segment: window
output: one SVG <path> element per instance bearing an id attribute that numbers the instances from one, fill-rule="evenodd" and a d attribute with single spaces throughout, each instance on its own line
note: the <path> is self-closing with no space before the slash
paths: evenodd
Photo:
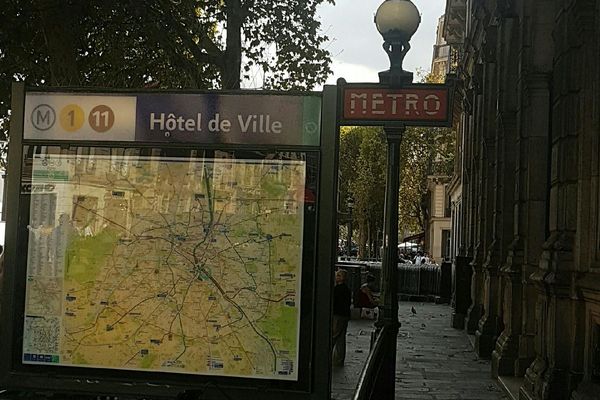
<path id="1" fill-rule="evenodd" d="M 450 237 L 450 232 L 452 231 L 448 230 L 444 229 L 443 231 L 442 229 L 442 241 L 441 243 L 442 247 L 441 252 L 441 256 L 443 260 L 449 260 L 450 258 L 450 250 L 451 246 Z"/>

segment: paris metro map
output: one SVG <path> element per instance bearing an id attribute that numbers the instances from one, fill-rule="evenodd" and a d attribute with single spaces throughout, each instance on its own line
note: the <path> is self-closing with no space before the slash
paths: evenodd
<path id="1" fill-rule="evenodd" d="M 28 234 L 27 282 L 23 342 L 23 363 L 289 380 L 297 380 L 302 262 L 302 251 L 306 162 L 301 160 L 154 157 L 64 154 L 36 156 L 32 158 Z"/>

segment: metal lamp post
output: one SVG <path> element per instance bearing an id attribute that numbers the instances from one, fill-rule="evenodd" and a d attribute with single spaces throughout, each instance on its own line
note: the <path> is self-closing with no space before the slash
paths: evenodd
<path id="1" fill-rule="evenodd" d="M 339 108 L 338 125 L 383 126 L 387 141 L 387 168 L 383 236 L 382 272 L 381 276 L 382 302 L 370 353 L 357 385 L 354 400 L 377 399 L 394 399 L 395 389 L 396 345 L 399 327 L 398 316 L 398 297 L 397 276 L 398 246 L 399 160 L 401 140 L 407 126 L 443 126 L 448 127 L 452 125 L 452 107 L 451 84 L 412 83 L 413 74 L 404 70 L 402 66 L 404 58 L 410 48 L 409 42 L 421 21 L 418 10 L 410 0 L 386 0 L 379 7 L 375 16 L 375 23 L 384 40 L 383 47 L 390 60 L 390 69 L 379 73 L 379 83 L 348 83 L 342 78 L 338 79 Z"/>
<path id="2" fill-rule="evenodd" d="M 381 365 L 383 370 L 377 386 L 382 398 L 393 399 L 395 390 L 396 352 L 397 335 L 399 330 L 398 311 L 397 267 L 398 259 L 398 215 L 399 193 L 399 158 L 401 141 L 405 128 L 403 124 L 397 123 L 392 125 L 384 125 L 387 142 L 387 165 L 383 241 L 382 278 L 382 288 L 383 308 L 376 326 L 379 333 L 384 335 L 382 344 L 385 349 Z M 375 16 L 375 23 L 384 40 L 383 47 L 390 59 L 390 69 L 379 73 L 380 84 L 390 87 L 396 88 L 412 83 L 413 76 L 411 72 L 404 71 L 402 66 L 404 58 L 410 48 L 409 41 L 419 25 L 421 19 L 418 11 L 414 4 L 408 0 L 387 0 L 380 5 Z"/>

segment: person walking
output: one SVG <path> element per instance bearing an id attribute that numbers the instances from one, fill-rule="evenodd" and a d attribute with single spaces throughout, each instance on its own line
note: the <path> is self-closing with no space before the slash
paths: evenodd
<path id="1" fill-rule="evenodd" d="M 342 269 L 338 269 L 335 274 L 335 286 L 333 292 L 333 310 L 332 333 L 333 345 L 332 362 L 334 366 L 344 366 L 346 350 L 346 333 L 351 313 L 350 309 L 351 305 L 351 292 L 346 283 L 347 271 Z"/>

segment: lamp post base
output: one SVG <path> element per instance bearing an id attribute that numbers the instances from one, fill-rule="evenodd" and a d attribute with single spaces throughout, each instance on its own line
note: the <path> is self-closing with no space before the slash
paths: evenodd
<path id="1" fill-rule="evenodd" d="M 411 72 L 402 70 L 398 71 L 394 71 L 390 70 L 382 71 L 378 73 L 379 77 L 379 82 L 382 84 L 392 86 L 400 86 L 412 83 L 413 79 L 413 73 Z"/>

